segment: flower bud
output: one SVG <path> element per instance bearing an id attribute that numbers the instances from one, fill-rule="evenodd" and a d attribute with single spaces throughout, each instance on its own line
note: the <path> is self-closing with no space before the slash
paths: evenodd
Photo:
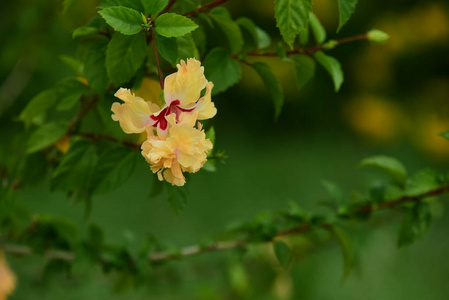
<path id="1" fill-rule="evenodd" d="M 370 42 L 376 43 L 380 44 L 386 42 L 390 37 L 388 34 L 382 31 L 375 29 L 373 29 L 367 33 L 367 37 Z"/>

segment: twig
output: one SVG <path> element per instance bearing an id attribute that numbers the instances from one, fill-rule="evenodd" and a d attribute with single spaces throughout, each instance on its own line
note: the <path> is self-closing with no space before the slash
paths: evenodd
<path id="1" fill-rule="evenodd" d="M 326 48 L 326 44 L 321 44 L 314 47 L 306 49 L 300 48 L 288 51 L 286 53 L 287 56 L 297 54 L 303 54 L 310 55 L 318 51 L 325 50 Z M 360 34 L 354 36 L 343 38 L 335 41 L 335 45 L 338 45 L 344 43 L 361 40 L 367 39 L 367 34 Z M 274 52 L 264 53 L 255 52 L 251 52 L 251 53 L 246 54 L 246 56 L 259 57 L 274 57 L 278 56 L 278 54 Z M 237 58 L 237 54 L 232 57 Z"/>
<path id="2" fill-rule="evenodd" d="M 170 0 L 168 4 L 164 10 L 159 14 L 162 14 L 168 12 L 170 10 L 177 0 Z"/>
<path id="3" fill-rule="evenodd" d="M 197 9 L 184 14 L 184 16 L 191 17 L 193 17 L 197 15 L 201 12 L 208 9 L 212 8 L 228 1 L 229 0 L 217 0 L 212 2 L 211 2 Z"/>
<path id="4" fill-rule="evenodd" d="M 194 245 L 182 248 L 178 253 L 155 252 L 148 255 L 149 263 L 158 263 L 168 261 L 174 259 L 179 259 L 211 252 L 221 251 L 243 247 L 251 242 L 245 240 L 231 240 L 218 242 L 205 247 L 198 245 Z M 377 206 L 369 204 L 353 209 L 349 214 L 353 215 L 372 212 L 380 210 L 392 209 L 406 203 L 414 203 L 420 201 L 425 198 L 436 196 L 449 192 L 449 185 L 446 185 L 419 195 L 413 196 L 403 196 L 394 200 L 377 204 Z M 4 244 L 0 244 L 0 248 L 6 252 L 14 255 L 25 256 L 29 256 L 34 254 L 31 248 L 27 246 Z M 320 227 L 313 227 L 311 224 L 305 223 L 297 227 L 277 233 L 273 239 L 305 233 Z M 49 258 L 70 261 L 76 257 L 72 252 L 67 251 L 49 250 L 44 255 Z M 324 224 L 320 228 L 325 228 L 330 225 Z"/>
<path id="5" fill-rule="evenodd" d="M 158 75 L 160 83 L 161 88 L 163 91 L 164 87 L 163 77 L 160 65 L 159 56 L 157 46 L 157 44 L 153 27 L 153 23 L 150 28 L 151 34 L 153 41 L 155 52 L 157 64 L 158 70 Z"/>

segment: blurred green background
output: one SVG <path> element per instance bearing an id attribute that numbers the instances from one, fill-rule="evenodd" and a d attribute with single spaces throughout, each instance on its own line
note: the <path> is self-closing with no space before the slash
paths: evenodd
<path id="1" fill-rule="evenodd" d="M 449 5 L 447 1 L 423 0 L 360 1 L 353 17 L 339 34 L 335 34 L 338 21 L 337 5 L 335 0 L 314 0 L 313 9 L 328 31 L 329 38 L 351 36 L 376 28 L 389 33 L 392 39 L 385 45 L 372 45 L 364 41 L 341 45 L 328 53 L 341 61 L 346 81 L 338 94 L 334 93 L 331 80 L 323 69 L 318 69 L 316 78 L 301 91 L 297 91 L 293 66 L 276 58 L 264 59 L 281 79 L 287 101 L 278 122 L 272 122 L 272 104 L 260 80 L 253 70 L 243 66 L 243 78 L 239 84 L 214 98 L 219 113 L 212 122 L 218 135 L 216 148 L 225 151 L 229 158 L 213 173 L 203 171 L 190 177 L 187 184 L 190 193 L 188 206 L 180 216 L 174 216 L 163 196 L 149 198 L 153 177 L 142 157 L 131 180 L 114 192 L 94 199 L 91 218 L 85 222 L 83 204 L 70 202 L 63 193 L 50 193 L 48 183 L 18 191 L 19 200 L 33 211 L 70 217 L 83 228 L 94 222 L 105 230 L 107 241 L 121 243 L 126 232 L 132 232 L 139 241 L 151 233 L 168 246 L 185 246 L 214 237 L 232 222 L 250 219 L 264 212 L 284 209 L 290 199 L 309 210 L 316 210 L 319 201 L 326 200 L 327 195 L 321 184 L 322 180 L 338 181 L 348 193 L 364 187 L 373 178 L 373 174 L 357 168 L 358 162 L 367 156 L 383 154 L 398 157 L 412 172 L 428 166 L 445 171 L 449 163 L 449 143 L 437 135 L 449 128 Z M 335 242 L 319 247 L 297 237 L 302 250 L 295 253 L 296 261 L 290 271 L 284 271 L 278 265 L 269 246 L 254 246 L 244 258 L 233 252 L 213 253 L 170 263 L 154 270 L 146 286 L 115 294 L 111 278 L 94 269 L 81 278 L 71 278 L 61 275 L 49 280 L 42 279 L 45 258 L 9 258 L 19 280 L 18 287 L 11 299 L 380 299 L 449 299 L 449 262 L 445 259 L 449 249 L 449 215 L 442 213 L 447 204 L 442 202 L 430 233 L 409 248 L 397 249 L 396 244 L 400 215 L 386 212 L 366 223 L 348 227 L 357 251 L 357 266 L 346 281 L 341 280 L 343 268 L 340 250 Z M 87 23 L 96 13 L 97 1 L 81 0 L 74 3 L 67 14 L 62 13 L 62 0 L 18 0 L 2 3 L 0 34 L 2 45 L 0 55 L 0 122 L 2 128 L 22 128 L 16 117 L 32 96 L 72 73 L 59 57 L 75 54 L 75 43 L 70 37 L 74 29 Z M 273 17 L 273 0 L 231 1 L 226 4 L 235 18 L 246 15 L 273 36 L 279 36 Z"/>

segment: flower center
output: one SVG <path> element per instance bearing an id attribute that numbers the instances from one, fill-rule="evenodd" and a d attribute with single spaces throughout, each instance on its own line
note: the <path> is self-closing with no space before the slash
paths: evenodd
<path id="1" fill-rule="evenodd" d="M 190 108 L 183 108 L 179 106 L 180 102 L 180 100 L 175 100 L 170 103 L 170 105 L 163 109 L 157 116 L 153 115 L 149 116 L 152 120 L 157 121 L 153 124 L 153 128 L 158 126 L 163 130 L 167 129 L 168 123 L 165 117 L 173 113 L 177 114 L 176 115 L 176 120 L 179 121 L 179 117 L 182 112 L 190 112 L 194 110 L 194 107 Z"/>

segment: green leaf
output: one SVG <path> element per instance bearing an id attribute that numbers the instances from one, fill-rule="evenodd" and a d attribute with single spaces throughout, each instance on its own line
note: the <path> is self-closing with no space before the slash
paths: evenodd
<path id="1" fill-rule="evenodd" d="M 106 56 L 106 67 L 109 78 L 116 84 L 121 84 L 131 79 L 143 63 L 147 54 L 147 47 L 144 35 L 143 34 L 128 36 L 115 32 L 107 47 Z"/>
<path id="2" fill-rule="evenodd" d="M 99 13 L 111 27 L 125 35 L 133 35 L 139 33 L 142 29 L 142 20 L 141 16 L 139 12 L 133 9 L 125 7 L 117 6 L 112 6 L 99 11 Z"/>
<path id="3" fill-rule="evenodd" d="M 399 247 L 405 246 L 411 244 L 422 237 L 428 230 L 432 222 L 432 216 L 429 204 L 420 200 L 419 202 L 415 203 L 413 207 L 407 211 L 403 217 L 399 233 L 398 244 Z"/>
<path id="4" fill-rule="evenodd" d="M 337 31 L 338 33 L 341 29 L 349 19 L 355 10 L 358 0 L 338 0 L 339 14 L 339 25 Z"/>
<path id="5" fill-rule="evenodd" d="M 166 184 L 167 188 L 167 193 L 168 195 L 167 200 L 169 203 L 171 208 L 176 215 L 177 215 L 182 212 L 185 207 L 187 203 L 187 192 L 185 188 L 173 186 L 169 184 Z"/>
<path id="6" fill-rule="evenodd" d="M 291 252 L 289 246 L 284 242 L 280 240 L 276 240 L 273 244 L 273 249 L 277 259 L 282 267 L 285 269 L 287 269 L 290 263 L 291 259 Z"/>
<path id="7" fill-rule="evenodd" d="M 205 59 L 203 64 L 204 66 L 206 78 L 214 83 L 214 89 L 211 91 L 214 95 L 224 91 L 233 85 L 237 83 L 240 79 L 241 74 L 241 70 L 239 64 L 235 60 L 231 58 L 229 54 L 225 49 L 221 48 L 216 48 L 209 52 Z"/>
<path id="8" fill-rule="evenodd" d="M 173 6 L 171 10 L 176 11 L 182 14 L 189 12 L 200 7 L 201 3 L 201 1 L 199 0 L 177 0 Z"/>
<path id="9" fill-rule="evenodd" d="M 295 55 L 293 58 L 294 64 L 295 62 L 296 74 L 297 84 L 299 89 L 301 89 L 313 78 L 315 74 L 315 70 L 316 66 L 315 62 L 312 58 L 307 55 Z"/>
<path id="10" fill-rule="evenodd" d="M 307 30 L 309 22 L 309 14 L 311 11 L 311 0 L 275 0 L 275 16 L 277 25 L 284 40 L 292 49 L 295 40 L 298 35 L 299 34 Z"/>
<path id="11" fill-rule="evenodd" d="M 386 156 L 375 156 L 362 160 L 360 164 L 361 167 L 371 167 L 379 169 L 390 176 L 394 181 L 402 186 L 404 185 L 407 178 L 407 172 L 404 166 L 401 162 L 394 158 Z"/>
<path id="12" fill-rule="evenodd" d="M 333 182 L 332 182 L 325 180 L 321 182 L 323 183 L 322 184 L 325 188 L 331 197 L 332 200 L 338 205 L 342 205 L 344 202 L 344 196 L 343 191 L 340 186 Z"/>
<path id="13" fill-rule="evenodd" d="M 334 58 L 328 55 L 327 55 L 320 51 L 317 51 L 314 56 L 317 61 L 324 67 L 331 77 L 333 81 L 336 93 L 339 90 L 344 80 L 344 76 L 341 67 L 340 63 Z"/>
<path id="14" fill-rule="evenodd" d="M 208 129 L 210 130 L 207 130 L 206 134 L 206 138 L 210 140 L 212 144 L 215 144 L 215 140 L 216 136 L 215 130 L 213 126 L 212 126 Z"/>
<path id="15" fill-rule="evenodd" d="M 103 9 L 111 7 L 115 7 L 120 6 L 130 8 L 135 10 L 139 12 L 143 12 L 144 8 L 141 2 L 142 1 L 132 0 L 103 0 L 99 6 L 98 7 L 98 8 Z"/>
<path id="16" fill-rule="evenodd" d="M 231 54 L 236 54 L 242 49 L 243 45 L 243 39 L 242 34 L 239 27 L 236 22 L 233 21 L 229 14 L 225 9 L 221 7 L 217 7 L 210 12 L 209 16 L 226 37 Z"/>
<path id="17" fill-rule="evenodd" d="M 95 148 L 90 141 L 80 140 L 72 144 L 67 153 L 63 157 L 60 163 L 53 174 L 51 184 L 53 189 L 68 191 L 72 191 L 77 189 L 85 192 L 89 190 L 90 179 L 97 161 L 97 156 Z"/>
<path id="18" fill-rule="evenodd" d="M 56 87 L 58 91 L 58 103 L 56 109 L 60 111 L 68 110 L 78 103 L 83 94 L 87 92 L 88 90 L 85 84 L 84 84 L 75 78 L 67 78 L 58 83 Z"/>
<path id="19" fill-rule="evenodd" d="M 438 135 L 444 138 L 449 140 L 449 131 L 446 131 L 441 133 Z"/>
<path id="20" fill-rule="evenodd" d="M 317 43 L 322 44 L 326 39 L 326 32 L 319 20 L 313 12 L 310 12 L 310 16 L 309 14 L 310 20 L 310 26 L 314 35 L 315 39 Z"/>
<path id="21" fill-rule="evenodd" d="M 263 49 L 267 47 L 271 44 L 271 39 L 270 37 L 265 31 L 258 27 L 256 27 L 257 40 L 258 42 L 259 49 Z"/>
<path id="22" fill-rule="evenodd" d="M 103 40 L 98 42 L 91 45 L 86 52 L 85 59 L 85 65 L 84 69 L 85 75 L 91 89 L 99 94 L 103 94 L 109 82 L 106 66 L 106 54 L 108 43 L 108 39 Z"/>
<path id="23" fill-rule="evenodd" d="M 429 169 L 425 169 L 415 174 L 407 179 L 405 191 L 407 196 L 415 196 L 424 194 L 438 188 L 442 185 L 441 175 L 437 172 Z"/>
<path id="24" fill-rule="evenodd" d="M 178 55 L 176 62 L 177 63 L 181 60 L 186 60 L 187 58 L 191 58 L 193 57 L 197 59 L 201 58 L 200 57 L 199 52 L 195 43 L 194 39 L 193 39 L 191 34 L 189 34 L 184 36 L 176 38 L 177 43 Z"/>
<path id="25" fill-rule="evenodd" d="M 58 98 L 58 91 L 55 89 L 48 89 L 50 90 L 45 90 L 33 98 L 27 105 L 20 114 L 19 119 L 24 122 L 26 126 L 28 126 L 33 123 L 36 123 L 37 118 L 47 111 L 46 110 L 54 105 Z"/>
<path id="26" fill-rule="evenodd" d="M 92 35 L 98 34 L 99 32 L 99 28 L 94 27 L 82 26 L 84 27 L 80 27 L 75 30 L 72 35 L 72 38 L 82 37 Z"/>
<path id="27" fill-rule="evenodd" d="M 60 55 L 59 58 L 62 62 L 66 64 L 77 76 L 83 76 L 84 70 L 84 63 L 81 61 L 70 56 L 64 55 Z"/>
<path id="28" fill-rule="evenodd" d="M 51 145 L 60 139 L 67 131 L 67 127 L 61 124 L 57 123 L 48 123 L 43 126 L 37 129 L 31 136 L 28 142 L 27 153 L 33 153 L 45 148 Z"/>
<path id="29" fill-rule="evenodd" d="M 264 31 L 255 25 L 255 23 L 250 19 L 245 17 L 241 17 L 236 21 L 239 26 L 244 29 L 244 31 L 248 32 L 249 35 L 252 41 L 252 45 L 253 43 L 256 49 L 261 49 L 265 48 L 270 45 L 271 41 L 271 39 L 269 35 Z"/>
<path id="30" fill-rule="evenodd" d="M 173 66 L 175 66 L 178 62 L 178 46 L 177 39 L 175 38 L 168 38 L 161 36 L 158 34 L 156 34 L 156 41 L 158 49 L 159 54 L 167 61 Z"/>
<path id="31" fill-rule="evenodd" d="M 343 230 L 335 226 L 331 225 L 329 227 L 330 232 L 334 235 L 338 242 L 340 246 L 342 251 L 344 264 L 344 268 L 343 279 L 346 279 L 347 277 L 350 273 L 354 265 L 354 251 L 351 243 L 348 237 Z"/>
<path id="32" fill-rule="evenodd" d="M 161 15 L 156 19 L 155 24 L 155 31 L 162 36 L 167 37 L 180 37 L 185 35 L 198 28 L 197 24 L 188 18 L 174 13 L 166 13 Z"/>
<path id="33" fill-rule="evenodd" d="M 91 186 L 94 190 L 95 194 L 104 194 L 112 191 L 124 184 L 131 176 L 134 170 L 138 156 L 137 156 L 135 151 L 129 149 L 122 146 L 118 146 L 109 148 L 101 154 L 95 167 L 91 181 L 92 182 Z"/>
<path id="34" fill-rule="evenodd" d="M 167 0 L 141 0 L 147 14 L 152 14 L 150 15 L 155 16 L 157 15 L 167 6 L 169 1 Z"/>
<path id="35" fill-rule="evenodd" d="M 277 77 L 273 73 L 268 65 L 262 62 L 257 62 L 252 64 L 252 66 L 256 71 L 259 75 L 263 81 L 265 86 L 267 87 L 274 104 L 275 113 L 274 116 L 276 120 L 281 113 L 284 101 L 283 91 L 279 81 Z"/>

